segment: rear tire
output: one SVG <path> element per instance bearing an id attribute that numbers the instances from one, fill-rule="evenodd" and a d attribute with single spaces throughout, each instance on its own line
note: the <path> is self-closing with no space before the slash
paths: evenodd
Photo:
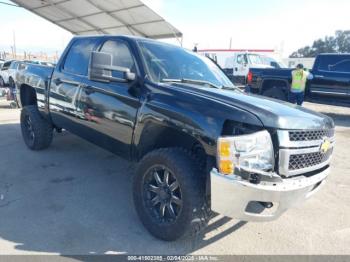
<path id="1" fill-rule="evenodd" d="M 176 148 L 169 148 L 165 149 L 159 149 L 149 153 L 140 162 L 133 183 L 133 194 L 135 207 L 141 221 L 148 231 L 157 238 L 168 241 L 173 241 L 181 237 L 188 236 L 193 236 L 199 233 L 204 229 L 208 222 L 210 217 L 210 210 L 206 204 L 205 195 L 205 182 L 195 158 L 191 156 L 191 154 L 184 150 Z"/>
<path id="2" fill-rule="evenodd" d="M 29 149 L 34 150 L 41 150 L 49 147 L 52 141 L 53 135 L 53 126 L 45 119 L 41 116 L 38 110 L 37 106 L 32 105 L 26 106 L 22 108 L 21 115 L 21 129 L 23 138 L 25 143 Z"/>
<path id="3" fill-rule="evenodd" d="M 16 88 L 14 80 L 13 80 L 11 76 L 9 79 L 9 84 L 10 90 L 12 88 Z"/>
<path id="4" fill-rule="evenodd" d="M 277 99 L 284 101 L 287 101 L 287 96 L 284 91 L 283 91 L 281 87 L 272 87 L 264 91 L 262 95 L 265 96 L 272 98 Z"/>

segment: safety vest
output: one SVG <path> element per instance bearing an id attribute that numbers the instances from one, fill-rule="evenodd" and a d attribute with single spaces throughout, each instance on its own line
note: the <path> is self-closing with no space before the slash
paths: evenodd
<path id="1" fill-rule="evenodd" d="M 304 92 L 306 84 L 306 83 L 309 73 L 303 70 L 302 70 L 297 69 L 292 71 L 292 83 L 291 87 L 292 91 L 299 92 Z"/>

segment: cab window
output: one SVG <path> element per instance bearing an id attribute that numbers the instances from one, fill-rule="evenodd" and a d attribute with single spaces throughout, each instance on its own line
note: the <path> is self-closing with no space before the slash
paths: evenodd
<path id="1" fill-rule="evenodd" d="M 130 70 L 132 72 L 136 72 L 135 63 L 131 53 L 126 43 L 120 40 L 109 40 L 105 42 L 100 50 L 100 52 L 108 53 L 112 55 L 112 65 L 114 66 L 126 68 Z M 113 77 L 123 78 L 123 72 L 115 71 L 113 71 L 112 74 Z"/>
<path id="2" fill-rule="evenodd" d="M 238 55 L 237 58 L 237 63 L 239 64 L 243 64 L 243 55 Z"/>

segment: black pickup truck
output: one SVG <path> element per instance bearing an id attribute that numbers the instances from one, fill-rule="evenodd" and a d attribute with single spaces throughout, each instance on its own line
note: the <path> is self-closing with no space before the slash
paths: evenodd
<path id="1" fill-rule="evenodd" d="M 306 92 L 306 99 L 317 101 L 331 102 L 336 101 L 346 103 L 350 103 L 350 54 L 322 54 L 317 56 L 313 67 L 311 71 L 314 79 L 307 81 Z M 291 82 L 291 71 L 294 69 L 273 69 L 251 68 L 248 75 L 248 88 L 250 92 L 282 100 L 287 101 Z"/>
<path id="2" fill-rule="evenodd" d="M 20 118 L 23 138 L 27 146 L 34 151 L 47 148 L 53 140 L 53 131 L 67 130 L 126 159 L 138 162 L 133 183 L 134 204 L 141 221 L 154 236 L 170 241 L 185 235 L 201 232 L 209 220 L 211 211 L 246 221 L 266 221 L 275 219 L 290 207 L 301 203 L 321 187 L 329 173 L 329 166 L 334 144 L 334 123 L 330 118 L 303 108 L 253 95 L 246 94 L 235 88 L 221 70 L 208 59 L 182 48 L 148 39 L 125 36 L 93 36 L 89 37 L 74 37 L 64 52 L 55 68 L 28 64 L 18 77 L 19 99 L 22 109 Z"/>

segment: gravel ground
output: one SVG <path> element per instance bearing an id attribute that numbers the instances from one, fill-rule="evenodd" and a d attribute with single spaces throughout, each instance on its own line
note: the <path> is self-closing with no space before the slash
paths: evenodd
<path id="1" fill-rule="evenodd" d="M 8 102 L 1 100 L 0 106 L 0 254 L 153 254 L 323 254 L 350 254 L 350 108 L 305 103 L 306 107 L 325 113 L 333 117 L 337 125 L 336 129 L 337 143 L 332 163 L 333 170 L 328 182 L 319 192 L 301 206 L 290 210 L 276 221 L 265 223 L 246 223 L 218 215 L 212 221 L 203 238 L 192 240 L 187 239 L 169 243 L 160 241 L 152 237 L 141 225 L 132 204 L 131 181 L 134 168 L 132 164 L 69 133 L 56 134 L 52 145 L 48 150 L 40 152 L 29 151 L 22 141 L 19 124 L 19 110 L 9 108 Z"/>

